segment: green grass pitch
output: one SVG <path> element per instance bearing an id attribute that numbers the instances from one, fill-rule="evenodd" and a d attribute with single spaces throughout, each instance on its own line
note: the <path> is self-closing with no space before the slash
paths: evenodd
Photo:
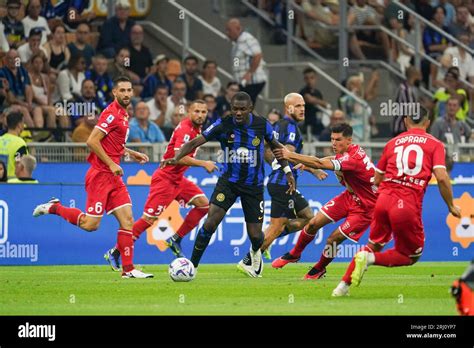
<path id="1" fill-rule="evenodd" d="M 371 267 L 359 288 L 352 288 L 350 296 L 345 298 L 332 298 L 331 293 L 345 270 L 347 263 L 334 263 L 329 266 L 326 278 L 318 281 L 303 281 L 302 277 L 311 264 L 291 264 L 280 270 L 273 270 L 267 262 L 263 278 L 257 279 L 249 278 L 238 272 L 235 265 L 201 265 L 196 279 L 188 283 L 175 283 L 168 277 L 166 265 L 145 265 L 142 270 L 156 274 L 154 279 L 121 279 L 119 273 L 113 272 L 106 266 L 0 266 L 0 315 L 456 315 L 454 300 L 448 292 L 452 282 L 462 274 L 466 267 L 466 262 L 421 262 L 413 266 L 394 268 Z"/>

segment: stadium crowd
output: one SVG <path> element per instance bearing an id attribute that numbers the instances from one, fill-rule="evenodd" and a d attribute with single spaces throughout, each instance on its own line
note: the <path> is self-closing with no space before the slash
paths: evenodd
<path id="1" fill-rule="evenodd" d="M 102 21 L 97 20 L 94 13 L 85 11 L 89 1 L 64 1 L 54 7 L 49 0 L 7 0 L 0 9 L 1 21 L 0 44 L 2 61 L 0 71 L 0 136 L 10 132 L 8 114 L 21 114 L 24 125 L 19 135 L 25 142 L 55 142 L 68 141 L 84 143 L 94 127 L 98 115 L 112 100 L 112 80 L 119 75 L 126 75 L 133 81 L 135 94 L 129 112 L 131 117 L 129 142 L 164 142 L 170 139 L 172 132 L 185 114 L 190 101 L 199 98 L 205 100 L 209 111 L 205 126 L 228 114 L 230 98 L 239 90 L 248 92 L 255 104 L 268 79 L 262 67 L 263 53 L 259 41 L 242 27 L 238 19 L 230 19 L 223 29 L 233 44 L 231 55 L 246 63 L 234 66 L 234 80 L 224 85 L 216 74 L 219 62 L 209 59 L 201 64 L 196 56 L 181 57 L 182 61 L 159 54 L 154 57 L 144 42 L 144 29 L 130 17 L 130 0 L 116 0 L 115 15 Z M 442 69 L 424 59 L 419 72 L 414 66 L 414 51 L 396 42 L 382 31 L 350 29 L 349 33 L 351 57 L 363 60 L 380 57 L 397 66 L 406 76 L 394 97 L 397 102 L 419 102 L 432 112 L 432 133 L 446 143 L 469 142 L 474 121 L 471 110 L 474 91 L 465 82 L 474 83 L 474 59 L 467 51 L 430 27 L 424 25 L 420 37 L 415 37 L 414 17 L 388 0 L 349 0 L 348 25 L 383 25 L 412 44 L 419 39 L 424 52 L 441 63 Z M 337 121 L 346 120 L 353 126 L 355 140 L 361 141 L 365 122 L 369 125 L 371 138 L 377 137 L 376 112 L 362 106 L 349 95 L 341 94 L 336 109 L 328 103 L 319 89 L 317 72 L 310 68 L 303 71 L 301 92 L 306 102 L 305 122 L 301 126 L 303 133 L 315 140 L 328 141 L 328 128 Z M 474 48 L 474 3 L 468 0 L 401 0 L 404 4 L 469 47 Z M 339 0 L 295 0 L 301 9 L 295 21 L 296 32 L 313 49 L 337 46 L 337 36 L 330 26 L 339 26 Z M 342 82 L 351 92 L 368 102 L 376 99 L 380 75 L 375 69 L 365 81 L 362 74 L 354 75 Z M 277 21 L 276 34 L 284 27 L 285 2 L 281 0 L 256 1 Z M 393 118 L 392 131 L 395 136 L 405 130 L 400 118 Z M 268 114 L 269 121 L 276 122 L 283 113 L 275 109 Z M 434 94 L 431 98 L 423 97 L 418 88 L 423 85 Z M 0 157 L 8 152 L 5 138 L 0 137 Z"/>

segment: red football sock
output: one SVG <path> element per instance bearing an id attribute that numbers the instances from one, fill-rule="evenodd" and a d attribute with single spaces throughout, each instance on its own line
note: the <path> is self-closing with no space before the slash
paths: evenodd
<path id="1" fill-rule="evenodd" d="M 64 219 L 70 223 L 74 225 L 79 226 L 80 219 L 83 214 L 84 216 L 84 214 L 80 209 L 76 208 L 71 208 L 62 206 L 60 203 L 56 203 L 51 206 L 49 210 L 49 213 L 54 214 L 60 216 Z"/>
<path id="2" fill-rule="evenodd" d="M 322 253 L 320 259 L 317 264 L 316 264 L 312 267 L 315 268 L 319 270 L 321 270 L 325 269 L 327 265 L 333 261 L 335 259 L 332 257 L 330 258 L 325 256 L 324 253 Z"/>
<path id="3" fill-rule="evenodd" d="M 124 272 L 128 272 L 134 269 L 133 262 L 133 250 L 134 246 L 132 237 L 133 235 L 132 231 L 124 229 L 119 229 L 117 237 L 117 244 L 122 260 L 122 267 Z"/>
<path id="4" fill-rule="evenodd" d="M 190 212 L 186 215 L 185 219 L 180 227 L 176 233 L 179 237 L 183 237 L 187 234 L 195 227 L 196 227 L 203 216 L 206 215 L 209 209 L 209 205 L 204 207 L 196 207 L 189 211 Z"/>
<path id="5" fill-rule="evenodd" d="M 132 229 L 133 235 L 133 240 L 136 241 L 144 231 L 152 225 L 151 223 L 146 220 L 142 218 L 139 218 L 134 224 Z"/>
<path id="6" fill-rule="evenodd" d="M 383 252 L 378 252 L 374 253 L 375 258 L 374 265 L 378 265 L 388 267 L 394 267 L 410 265 L 412 264 L 411 258 L 403 254 L 393 248 Z"/>
<path id="7" fill-rule="evenodd" d="M 300 257 L 302 252 L 305 248 L 315 237 L 315 235 L 311 235 L 306 233 L 306 226 L 301 232 L 298 238 L 297 244 L 295 246 L 290 252 L 291 255 L 295 257 Z"/>
<path id="8" fill-rule="evenodd" d="M 342 279 L 345 283 L 350 285 L 351 283 L 351 275 L 355 268 L 355 258 L 353 258 L 350 263 Z M 372 252 L 371 248 L 367 246 L 363 246 L 360 250 L 361 251 L 367 251 Z"/>

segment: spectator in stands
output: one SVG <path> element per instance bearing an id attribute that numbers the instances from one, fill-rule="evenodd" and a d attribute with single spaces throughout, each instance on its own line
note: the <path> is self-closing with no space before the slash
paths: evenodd
<path id="1" fill-rule="evenodd" d="M 89 25 L 85 23 L 81 23 L 77 28 L 75 35 L 75 41 L 68 44 L 68 48 L 71 54 L 71 55 L 75 55 L 80 54 L 85 58 L 87 68 L 90 68 L 92 63 L 92 59 L 95 54 L 95 50 L 89 43 L 90 33 L 90 29 Z"/>
<path id="2" fill-rule="evenodd" d="M 146 103 L 142 101 L 137 103 L 134 110 L 134 118 L 131 120 L 129 125 L 130 129 L 129 142 L 154 143 L 160 143 L 165 141 L 165 137 L 159 126 L 149 120 L 150 112 Z"/>
<path id="3" fill-rule="evenodd" d="M 217 97 L 216 102 L 217 103 L 216 110 L 220 117 L 224 117 L 228 115 L 230 112 L 230 102 L 234 95 L 238 92 L 239 92 L 239 84 L 236 82 L 232 81 L 228 83 L 226 87 L 225 94 L 222 96 Z"/>
<path id="4" fill-rule="evenodd" d="M 280 120 L 282 116 L 281 117 L 281 112 L 277 109 L 273 109 L 268 113 L 267 118 L 271 125 L 273 125 Z"/>
<path id="5" fill-rule="evenodd" d="M 101 100 L 97 95 L 96 91 L 96 87 L 93 81 L 89 79 L 85 79 L 82 83 L 81 91 L 81 95 L 76 97 L 73 104 L 74 106 L 74 111 L 70 113 L 71 118 L 73 127 L 74 127 L 82 123 L 85 117 L 94 117 L 99 115 L 107 106 L 106 100 Z"/>
<path id="6" fill-rule="evenodd" d="M 136 23 L 131 30 L 131 42 L 128 47 L 130 52 L 130 70 L 137 75 L 142 80 L 146 77 L 150 69 L 153 64 L 153 60 L 151 52 L 147 46 L 143 45 L 144 37 L 144 31 L 142 26 Z"/>
<path id="7" fill-rule="evenodd" d="M 147 102 L 146 103 L 149 109 L 150 113 L 150 120 L 156 123 L 159 127 L 163 127 L 165 125 L 165 121 L 171 121 L 171 115 L 172 109 L 167 100 L 169 92 L 167 85 L 160 85 L 156 88 L 154 97 Z M 166 118 L 168 115 L 168 119 Z"/>
<path id="8" fill-rule="evenodd" d="M 24 124 L 23 115 L 18 112 L 9 112 L 6 117 L 7 123 L 7 133 L 0 137 L 0 159 L 7 164 L 7 176 L 10 178 L 14 177 L 15 173 L 15 161 L 24 155 L 28 154 L 26 143 L 20 136 L 24 128 Z"/>
<path id="9" fill-rule="evenodd" d="M 48 15 L 44 15 L 47 19 L 56 17 L 60 17 L 65 26 L 69 32 L 73 32 L 77 30 L 80 24 L 91 22 L 96 16 L 94 11 L 84 12 L 88 7 L 89 9 L 90 0 L 84 0 L 80 1 L 76 0 L 65 0 L 61 2 L 56 2 L 56 6 L 49 8 Z M 47 11 L 46 6 L 43 5 L 43 9 Z"/>
<path id="10" fill-rule="evenodd" d="M 350 8 L 347 21 L 349 27 L 355 25 L 379 25 L 380 21 L 375 9 L 367 4 L 367 0 L 356 0 L 355 5 Z M 356 38 L 351 40 L 351 43 L 357 40 L 359 45 L 376 48 L 382 46 L 386 58 L 390 59 L 391 50 L 390 49 L 390 42 L 386 33 L 382 31 L 366 30 L 355 30 Z M 352 51 L 359 59 L 365 59 L 363 52 L 357 52 L 352 49 Z M 362 54 L 362 56 L 358 55 Z"/>
<path id="11" fill-rule="evenodd" d="M 168 112 L 170 112 L 170 118 L 166 117 L 166 122 L 170 119 L 174 112 L 176 106 L 185 104 L 186 106 L 187 100 L 185 97 L 186 93 L 186 85 L 184 81 L 182 79 L 178 78 L 174 83 L 172 89 L 171 94 L 167 99 L 168 102 L 167 107 Z M 168 124 L 164 124 L 168 126 L 170 125 Z"/>
<path id="12" fill-rule="evenodd" d="M 34 127 L 34 123 L 32 117 L 34 109 L 33 104 L 33 92 L 28 74 L 25 68 L 19 64 L 20 59 L 17 51 L 12 49 L 6 54 L 6 63 L 4 67 L 0 69 L 0 77 L 6 80 L 8 86 L 7 97 L 7 102 L 10 106 L 14 105 L 23 114 L 25 123 L 29 128 Z"/>
<path id="13" fill-rule="evenodd" d="M 454 21 L 456 16 L 456 12 L 455 8 L 451 3 L 446 0 L 432 0 L 430 5 L 435 7 L 435 8 L 439 6 L 445 9 L 445 18 L 443 24 L 445 27 L 449 27 Z"/>
<path id="14" fill-rule="evenodd" d="M 458 120 L 457 117 L 460 107 L 459 99 L 455 97 L 451 97 L 448 99 L 445 117 L 440 118 L 435 121 L 431 129 L 431 134 L 443 142 L 449 144 L 456 144 L 469 142 L 471 135 L 471 129 L 466 122 Z"/>
<path id="15" fill-rule="evenodd" d="M 175 128 L 179 123 L 186 115 L 187 111 L 187 107 L 186 104 L 177 104 L 173 109 L 170 120 L 170 123 L 166 125 L 162 129 L 165 136 L 168 141 L 169 141 L 173 132 Z"/>
<path id="16" fill-rule="evenodd" d="M 456 37 L 462 33 L 470 35 L 471 33 L 470 18 L 471 16 L 469 10 L 466 5 L 462 5 L 456 8 L 456 17 L 454 22 L 449 25 L 448 29 L 451 34 Z"/>
<path id="17" fill-rule="evenodd" d="M 263 53 L 260 44 L 256 38 L 242 29 L 240 21 L 236 18 L 231 18 L 226 25 L 226 34 L 233 43 L 231 54 L 234 79 L 240 83 L 240 90 L 249 94 L 255 106 L 258 96 L 264 88 L 267 78 L 266 74 L 263 68 Z"/>
<path id="18" fill-rule="evenodd" d="M 306 68 L 303 72 L 304 79 L 305 85 L 299 92 L 303 97 L 306 103 L 305 108 L 305 119 L 304 123 L 306 132 L 307 128 L 311 126 L 311 133 L 316 136 L 320 134 L 320 133 L 324 127 L 321 122 L 321 118 L 320 114 L 323 108 L 331 108 L 328 102 L 324 101 L 324 98 L 322 94 L 317 88 L 317 75 L 315 70 L 311 68 Z"/>
<path id="19" fill-rule="evenodd" d="M 434 116 L 435 119 L 446 114 L 446 102 L 453 96 L 459 99 L 461 107 L 457 111 L 456 118 L 459 120 L 465 120 L 469 112 L 469 103 L 466 90 L 462 86 L 459 80 L 459 68 L 455 67 L 451 67 L 446 74 L 443 82 L 441 86 L 435 93 L 433 97 L 435 103 Z"/>
<path id="20" fill-rule="evenodd" d="M 300 24 L 300 29 L 309 47 L 314 49 L 326 47 L 335 46 L 337 42 L 336 32 L 321 26 L 320 23 L 330 26 L 336 26 L 340 24 L 339 7 L 339 0 L 303 0 L 301 4 L 304 11 L 305 16 Z"/>
<path id="21" fill-rule="evenodd" d="M 320 133 L 319 140 L 320 141 L 328 142 L 331 141 L 331 127 L 335 126 L 336 124 L 345 122 L 346 120 L 344 113 L 342 110 L 337 109 L 332 112 L 332 113 L 330 117 L 330 122 L 328 126 Z"/>
<path id="22" fill-rule="evenodd" d="M 130 14 L 130 4 L 128 0 L 117 0 L 115 3 L 115 15 L 104 22 L 102 26 L 97 50 L 108 58 L 114 58 L 117 54 L 119 49 L 127 46 L 130 44 L 131 30 L 135 22 L 129 18 Z"/>
<path id="23" fill-rule="evenodd" d="M 130 70 L 131 63 L 130 60 L 130 50 L 126 47 L 121 47 L 118 51 L 116 56 L 114 62 L 109 65 L 108 72 L 113 81 L 116 77 L 124 75 L 129 77 L 132 81 L 133 84 L 140 84 L 140 77 Z"/>
<path id="24" fill-rule="evenodd" d="M 437 60 L 441 57 L 443 53 L 449 45 L 449 40 L 436 30 L 429 26 L 426 26 L 423 32 L 423 44 L 426 54 L 432 58 Z M 449 33 L 449 29 L 443 25 L 445 16 L 445 11 L 443 7 L 439 6 L 434 9 L 432 21 L 433 24 L 443 30 Z M 422 70 L 423 80 L 426 86 L 429 86 L 429 78 L 431 70 L 431 64 L 428 60 L 424 59 L 422 62 Z"/>
<path id="25" fill-rule="evenodd" d="M 47 128 L 56 128 L 57 125 L 56 120 L 56 115 L 54 106 L 52 105 L 50 83 L 48 76 L 42 73 L 45 63 L 43 54 L 37 53 L 32 56 L 28 65 L 28 71 L 33 93 L 33 106 L 39 106 L 34 108 L 34 112 L 33 117 L 36 127 L 43 128 L 46 118 L 46 124 Z M 63 122 L 64 116 L 59 119 L 62 128 L 68 124 Z"/>
<path id="26" fill-rule="evenodd" d="M 46 53 L 47 60 L 50 67 L 50 71 L 55 74 L 58 75 L 61 70 L 65 69 L 70 58 L 71 54 L 67 46 L 65 36 L 65 27 L 61 24 L 57 24 L 52 30 L 52 38 L 44 46 Z"/>
<path id="27" fill-rule="evenodd" d="M 353 129 L 353 138 L 357 141 L 364 141 L 364 134 L 368 134 L 367 138 L 370 138 L 370 135 L 374 136 L 378 134 L 378 130 L 375 123 L 375 118 L 372 114 L 371 108 L 362 104 L 350 95 L 344 94 L 339 100 L 340 109 L 344 112 Z M 351 76 L 347 81 L 347 89 L 360 99 L 364 100 L 367 103 L 376 98 L 379 78 L 379 74 L 377 70 L 374 70 L 371 75 L 366 87 L 364 84 L 364 79 L 362 74 Z M 364 123 L 366 127 L 364 130 Z"/>
<path id="28" fill-rule="evenodd" d="M 410 66 L 406 71 L 406 80 L 401 82 L 396 93 L 395 102 L 402 106 L 404 102 L 405 103 L 418 103 L 419 93 L 420 93 L 418 89 L 421 83 L 421 72 L 413 66 Z M 404 119 L 405 115 L 399 115 L 393 117 L 392 124 L 392 135 L 396 136 L 403 132 L 407 130 L 404 123 Z"/>
<path id="29" fill-rule="evenodd" d="M 74 130 L 71 137 L 73 142 L 80 143 L 86 143 L 95 126 L 97 123 L 97 117 L 93 115 L 88 115 L 90 116 L 85 116 L 79 124 Z M 78 155 L 79 154 L 83 151 L 79 151 Z"/>
<path id="30" fill-rule="evenodd" d="M 211 94 L 215 97 L 221 94 L 221 89 L 222 87 L 220 79 L 217 76 L 217 62 L 210 60 L 206 60 L 203 64 L 202 74 L 198 77 L 201 81 L 203 86 L 203 95 Z"/>
<path id="31" fill-rule="evenodd" d="M 170 60 L 164 54 L 160 54 L 155 58 L 154 62 L 154 66 L 152 69 L 153 73 L 149 74 L 145 79 L 143 89 L 141 95 L 142 99 L 147 99 L 153 97 L 156 91 L 159 86 L 166 86 L 170 92 L 172 88 L 172 83 L 166 75 L 168 62 Z"/>
<path id="32" fill-rule="evenodd" d="M 8 178 L 7 173 L 7 169 L 5 163 L 2 161 L 0 161 L 0 183 L 5 182 L 7 182 Z"/>
<path id="33" fill-rule="evenodd" d="M 99 99 L 104 100 L 108 103 L 113 100 L 112 92 L 113 86 L 113 80 L 107 72 L 107 58 L 100 54 L 93 57 L 93 68 L 90 70 L 86 70 L 85 77 L 93 81 L 96 87 L 97 91 L 97 95 Z"/>
<path id="34" fill-rule="evenodd" d="M 431 20 L 433 16 L 434 10 L 432 6 L 430 4 L 430 0 L 419 0 L 414 2 L 416 12 L 423 17 L 428 20 Z M 441 23 L 444 23 L 444 19 L 443 17 L 443 22 Z"/>
<path id="35" fill-rule="evenodd" d="M 57 87 L 60 99 L 60 101 L 70 101 L 80 96 L 82 84 L 85 78 L 85 59 L 80 55 L 76 55 L 71 57 L 67 66 L 67 69 L 61 71 L 58 76 L 57 81 Z"/>
<path id="36" fill-rule="evenodd" d="M 39 184 L 38 180 L 34 179 L 32 176 L 37 164 L 35 157 L 31 155 L 25 155 L 18 159 L 15 163 L 15 178 L 8 179 L 8 184 Z"/>
<path id="37" fill-rule="evenodd" d="M 5 53 L 9 51 L 10 47 L 8 43 L 7 39 L 4 33 L 4 26 L 2 22 L 0 20 L 0 46 L 1 52 Z"/>
<path id="38" fill-rule="evenodd" d="M 206 103 L 207 108 L 208 112 L 206 120 L 202 128 L 203 129 L 205 129 L 220 118 L 220 117 L 216 109 L 217 104 L 216 103 L 216 98 L 211 94 L 207 94 L 205 95 L 204 95 L 203 99 Z"/>
<path id="39" fill-rule="evenodd" d="M 444 51 L 444 55 L 449 55 L 451 66 L 455 66 L 459 67 L 460 76 L 459 76 L 461 80 L 474 80 L 474 61 L 472 55 L 468 52 L 461 46 L 451 46 Z M 469 47 L 469 34 L 465 32 L 460 32 L 456 37 L 460 42 Z"/>
<path id="40" fill-rule="evenodd" d="M 26 8 L 27 15 L 22 21 L 24 27 L 24 31 L 28 36 L 32 28 L 40 28 L 42 32 L 41 45 L 43 45 L 47 42 L 47 38 L 51 33 L 50 29 L 46 20 L 44 17 L 40 16 L 41 8 L 41 4 L 40 0 L 30 0 Z"/>
<path id="41" fill-rule="evenodd" d="M 20 59 L 23 64 L 27 64 L 30 60 L 33 55 L 42 52 L 45 58 L 47 57 L 47 53 L 45 49 L 41 45 L 41 37 L 42 33 L 41 29 L 37 28 L 33 28 L 30 32 L 27 42 L 22 45 L 18 48 L 18 52 Z"/>
<path id="42" fill-rule="evenodd" d="M 19 19 L 19 12 L 21 5 L 21 0 L 7 0 L 7 16 L 3 18 L 4 32 L 6 36 L 8 43 L 10 47 L 16 49 L 26 42 L 25 39 L 25 33 L 23 23 Z"/>
<path id="43" fill-rule="evenodd" d="M 189 56 L 185 58 L 184 63 L 185 72 L 181 75 L 179 77 L 185 82 L 186 86 L 186 93 L 185 98 L 190 101 L 197 99 L 202 99 L 203 95 L 203 86 L 202 82 L 198 77 L 197 72 L 198 74 L 198 61 L 197 57 L 193 56 Z"/>

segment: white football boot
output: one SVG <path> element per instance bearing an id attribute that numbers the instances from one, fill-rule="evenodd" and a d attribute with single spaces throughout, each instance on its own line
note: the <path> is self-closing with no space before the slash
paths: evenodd
<path id="1" fill-rule="evenodd" d="M 53 205 L 60 202 L 60 200 L 56 198 L 52 198 L 51 200 L 46 203 L 38 205 L 34 210 L 33 213 L 33 217 L 37 217 L 43 215 L 50 214 L 49 211 L 49 210 L 51 207 Z"/>
<path id="2" fill-rule="evenodd" d="M 343 281 L 342 280 L 332 292 L 332 297 L 338 297 L 349 296 L 349 293 L 350 285 Z"/>
<path id="3" fill-rule="evenodd" d="M 131 271 L 122 273 L 122 278 L 152 278 L 155 276 L 152 274 L 148 274 L 136 269 L 134 269 Z"/>
<path id="4" fill-rule="evenodd" d="M 262 253 L 260 249 L 258 249 L 255 253 L 250 247 L 250 255 L 253 271 L 256 277 L 262 277 L 263 269 L 263 264 Z"/>

